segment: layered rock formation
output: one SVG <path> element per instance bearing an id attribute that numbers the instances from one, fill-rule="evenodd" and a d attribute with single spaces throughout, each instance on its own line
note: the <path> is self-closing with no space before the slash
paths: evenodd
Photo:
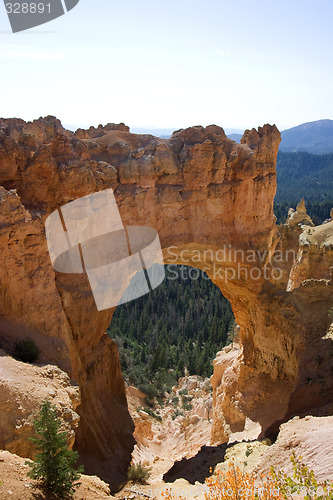
<path id="1" fill-rule="evenodd" d="M 290 462 L 291 450 L 295 453 L 297 457 L 302 457 L 302 461 L 313 471 L 318 482 L 333 481 L 333 472 L 332 468 L 333 458 L 333 443 L 331 436 L 333 421 L 333 416 L 319 417 L 307 416 L 303 418 L 296 417 L 286 423 L 282 424 L 278 438 L 274 444 L 266 449 L 255 469 L 257 474 L 267 473 L 272 465 L 278 470 L 284 469 L 289 475 L 293 473 L 292 463 Z"/>
<path id="2" fill-rule="evenodd" d="M 211 442 L 216 443 L 267 436 L 276 438 L 280 423 L 296 415 L 314 414 L 319 415 L 332 414 L 331 403 L 333 399 L 332 373 L 333 367 L 332 317 L 329 311 L 333 304 L 332 274 L 333 254 L 332 236 L 333 232 L 333 220 L 329 221 L 321 226 L 313 227 L 311 219 L 307 216 L 302 202 L 298 207 L 301 212 L 290 213 L 285 225 L 279 227 L 278 232 L 280 239 L 272 258 L 281 273 L 280 279 L 267 281 L 258 296 L 258 303 L 254 318 L 247 326 L 241 324 L 240 332 L 233 345 L 223 349 L 214 361 L 214 374 L 211 379 L 214 391 L 214 421 Z M 305 225 L 294 223 L 301 220 Z"/>
<path id="3" fill-rule="evenodd" d="M 2 265 L 0 271 L 0 335 L 7 351 L 15 340 L 28 335 L 39 345 L 44 360 L 58 365 L 79 383 L 81 394 L 80 423 L 75 444 L 88 472 L 97 473 L 116 487 L 123 481 L 134 442 L 132 437 L 133 425 L 127 411 L 125 393 L 116 346 L 104 333 L 112 317 L 113 310 L 98 312 L 85 275 L 67 275 L 53 272 L 48 255 L 44 231 L 44 221 L 49 213 L 73 199 L 113 187 L 124 225 L 149 225 L 159 232 L 166 263 L 186 264 L 205 270 L 231 302 L 240 331 L 240 348 L 228 376 L 217 377 L 215 384 L 216 409 L 212 442 L 225 442 L 233 432 L 242 432 L 249 421 L 254 422 L 263 433 L 290 414 L 326 404 L 331 397 L 332 384 L 328 380 L 323 391 L 317 390 L 329 366 L 329 341 L 323 339 L 329 324 L 328 310 L 332 303 L 332 282 L 326 270 L 332 261 L 332 248 L 321 248 L 311 254 L 320 260 L 325 250 L 325 264 L 315 274 L 310 264 L 300 283 L 294 257 L 285 250 L 298 250 L 299 226 L 277 230 L 273 213 L 273 202 L 276 186 L 275 167 L 280 135 L 276 128 L 269 126 L 245 132 L 241 145 L 229 140 L 219 126 L 197 127 L 176 132 L 169 140 L 130 134 L 124 125 L 79 131 L 75 134 L 65 131 L 57 119 L 48 117 L 28 124 L 15 119 L 0 121 L 0 182 L 3 187 L 0 194 L 0 253 Z M 308 378 L 315 380 L 308 398 L 303 398 Z M 325 358 L 319 363 L 316 357 L 318 352 Z M 290 276 L 294 285 L 287 291 Z"/>

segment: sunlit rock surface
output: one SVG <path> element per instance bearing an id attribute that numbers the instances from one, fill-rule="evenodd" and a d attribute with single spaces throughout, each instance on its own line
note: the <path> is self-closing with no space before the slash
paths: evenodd
<path id="1" fill-rule="evenodd" d="M 80 388 L 81 403 L 77 410 L 81 418 L 75 443 L 88 474 L 94 472 L 117 488 L 124 481 L 134 442 L 132 435 L 134 427 L 128 412 L 125 393 L 116 346 L 105 334 L 114 310 L 98 312 L 86 276 L 56 273 L 50 264 L 44 231 L 44 221 L 52 211 L 77 198 L 112 187 L 125 225 L 143 225 L 155 228 L 159 233 L 166 263 L 187 264 L 205 270 L 230 301 L 239 327 L 239 347 L 227 362 L 223 361 L 223 375 L 217 375 L 214 385 L 215 406 L 212 442 L 226 442 L 232 433 L 243 432 L 248 426 L 270 432 L 281 421 L 298 412 L 327 404 L 332 397 L 332 378 L 325 378 L 331 366 L 331 340 L 325 337 L 329 325 L 328 310 L 332 303 L 332 282 L 328 270 L 332 263 L 332 248 L 326 245 L 319 249 L 313 243 L 298 258 L 300 225 L 276 228 L 273 207 L 276 184 L 276 159 L 280 138 L 277 127 L 267 125 L 257 130 L 245 131 L 241 145 L 229 140 L 220 126 L 194 127 L 176 132 L 167 140 L 145 135 L 130 134 L 124 125 L 109 125 L 74 134 L 65 130 L 57 118 L 47 117 L 29 123 L 16 119 L 0 120 L 0 181 L 3 187 L 0 194 L 0 294 L 1 298 L 0 331 L 3 348 L 9 352 L 14 341 L 29 335 L 40 346 L 43 361 L 56 364 L 76 380 Z M 299 279 L 298 261 L 303 274 Z M 315 269 L 312 262 L 320 263 Z"/>

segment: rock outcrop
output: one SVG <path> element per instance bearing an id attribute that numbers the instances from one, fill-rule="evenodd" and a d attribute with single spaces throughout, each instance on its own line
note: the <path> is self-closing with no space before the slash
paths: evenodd
<path id="1" fill-rule="evenodd" d="M 210 471 L 215 468 L 216 465 L 224 460 L 225 455 L 229 445 L 225 444 L 211 447 L 209 446 L 203 446 L 195 456 L 189 459 L 184 458 L 181 460 L 176 462 L 170 470 L 164 474 L 163 479 L 166 482 L 173 482 L 181 478 L 186 479 L 189 483 L 194 485 L 197 481 L 200 483 L 204 483 L 206 478 L 210 476 Z"/>
<path id="2" fill-rule="evenodd" d="M 69 376 L 54 365 L 34 366 L 15 360 L 0 350 L 0 449 L 4 449 L 26 458 L 33 458 L 35 446 L 28 438 L 34 436 L 33 423 L 34 417 L 43 399 L 49 399 L 57 408 L 61 419 L 64 424 L 62 430 L 67 432 L 69 448 L 73 446 L 75 439 L 75 431 L 78 426 L 79 418 L 76 410 L 80 402 L 79 388 L 71 384 Z"/>
<path id="3" fill-rule="evenodd" d="M 293 451 L 297 457 L 302 457 L 303 462 L 309 467 L 309 469 L 314 471 L 316 478 L 320 484 L 326 480 L 333 481 L 333 472 L 332 468 L 333 458 L 333 441 L 331 438 L 331 433 L 333 422 L 333 416 L 319 417 L 307 416 L 303 418 L 296 417 L 286 423 L 282 424 L 277 441 L 271 446 L 267 447 L 255 469 L 258 474 L 263 473 L 267 473 L 272 465 L 278 470 L 282 469 L 291 474 L 293 470 L 290 458 Z"/>
<path id="4" fill-rule="evenodd" d="M 314 225 L 311 219 L 307 213 L 304 198 L 299 202 L 295 210 L 291 207 L 288 212 L 288 216 L 287 220 L 285 224 L 290 227 L 294 227 L 303 225 L 314 226 Z"/>
<path id="5" fill-rule="evenodd" d="M 273 465 L 276 471 L 285 471 L 291 478 L 294 474 L 293 465 L 291 461 L 292 454 L 302 461 L 314 474 L 317 481 L 321 485 L 324 481 L 333 482 L 333 476 L 332 466 L 333 460 L 333 442 L 330 438 L 333 421 L 333 416 L 319 417 L 307 416 L 303 418 L 296 417 L 281 425 L 278 437 L 274 445 L 267 439 L 260 441 L 249 441 L 241 442 L 228 446 L 223 461 L 217 465 L 214 472 L 218 471 L 226 473 L 233 462 L 247 473 L 253 474 L 258 478 L 268 475 Z"/>
<path id="6" fill-rule="evenodd" d="M 324 339 L 329 323 L 328 310 L 332 304 L 332 281 L 326 271 L 332 260 L 332 250 L 326 246 L 318 250 L 317 257 L 320 261 L 325 251 L 325 262 L 316 273 L 310 264 L 299 285 L 296 267 L 292 278 L 294 289 L 286 291 L 296 256 L 286 255 L 287 249 L 298 250 L 299 225 L 277 229 L 272 205 L 276 188 L 276 159 L 280 138 L 277 128 L 267 125 L 257 130 L 246 131 L 240 144 L 230 141 L 219 126 L 195 127 L 175 132 L 169 140 L 147 136 L 130 134 L 123 125 L 102 127 L 73 133 L 64 130 L 59 121 L 51 116 L 28 124 L 16 119 L 0 121 L 1 185 L 0 214 L 0 334 L 7 351 L 14 341 L 28 335 L 39 345 L 44 360 L 57 365 L 78 382 L 81 391 L 80 422 L 75 443 L 88 473 L 97 473 L 115 487 L 123 482 L 134 442 L 132 436 L 133 426 L 127 410 L 125 393 L 116 346 L 105 334 L 114 311 L 97 311 L 86 276 L 56 273 L 51 267 L 44 234 L 44 222 L 49 213 L 76 198 L 113 187 L 124 225 L 149 225 L 158 231 L 166 263 L 186 264 L 203 269 L 231 302 L 240 331 L 240 347 L 231 369 L 215 386 L 216 415 L 214 419 L 213 443 L 226 441 L 233 432 L 242 432 L 249 421 L 256 423 L 263 434 L 292 414 L 326 404 L 333 394 L 331 379 L 318 391 L 330 362 L 330 340 Z M 309 377 L 313 382 L 313 391 L 304 399 Z M 220 407 L 223 411 L 223 421 L 217 421 Z"/>
<path id="7" fill-rule="evenodd" d="M 214 397 L 214 418 L 211 443 L 217 443 L 268 436 L 275 439 L 279 429 L 279 424 L 296 415 L 317 414 L 332 414 L 331 403 L 333 399 L 332 374 L 333 345 L 330 309 L 333 304 L 332 273 L 333 255 L 332 237 L 333 220 L 316 227 L 312 227 L 301 202 L 301 213 L 293 213 L 293 220 L 303 219 L 300 225 L 290 224 L 290 213 L 286 224 L 278 227 L 280 240 L 272 257 L 280 271 L 280 279 L 266 282 L 258 296 L 258 305 L 254 320 L 240 328 L 239 336 L 232 345 L 225 348 L 218 354 L 214 362 L 214 374 L 211 379 Z M 249 337 L 249 331 L 255 333 Z"/>

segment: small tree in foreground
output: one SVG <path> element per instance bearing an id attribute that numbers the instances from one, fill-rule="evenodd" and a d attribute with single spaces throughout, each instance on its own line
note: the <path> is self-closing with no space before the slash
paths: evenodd
<path id="1" fill-rule="evenodd" d="M 63 498 L 67 494 L 72 495 L 80 483 L 76 483 L 83 471 L 83 467 L 76 469 L 75 465 L 78 456 L 77 452 L 67 449 L 67 432 L 59 432 L 61 421 L 57 416 L 57 408 L 48 400 L 44 400 L 40 406 L 40 410 L 34 422 L 34 427 L 38 438 L 29 438 L 36 444 L 38 452 L 34 462 L 25 462 L 32 470 L 28 472 L 28 476 L 33 479 L 41 480 L 42 484 L 49 490 Z"/>

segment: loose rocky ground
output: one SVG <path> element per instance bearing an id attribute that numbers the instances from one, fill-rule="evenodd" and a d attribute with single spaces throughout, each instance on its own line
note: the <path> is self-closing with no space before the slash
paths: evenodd
<path id="1" fill-rule="evenodd" d="M 127 392 L 130 411 L 136 425 L 135 432 L 137 444 L 133 453 L 133 462 L 142 461 L 145 465 L 150 466 L 152 471 L 149 484 L 143 485 L 127 484 L 125 488 L 115 496 L 120 499 L 156 498 L 162 500 L 163 494 L 167 489 L 172 490 L 176 498 L 180 496 L 190 499 L 204 500 L 205 485 L 197 481 L 193 484 L 184 479 L 187 470 L 193 468 L 193 476 L 200 465 L 194 461 L 179 463 L 183 457 L 190 458 L 196 456 L 202 446 L 209 446 L 210 440 L 212 410 L 211 405 L 211 392 L 209 388 L 209 381 L 195 376 L 179 379 L 179 385 L 174 387 L 165 405 L 145 410 L 145 395 L 133 387 L 127 387 Z M 233 460 L 245 472 L 254 472 L 259 478 L 261 473 L 267 473 L 273 464 L 278 471 L 282 469 L 289 473 L 292 473 L 291 455 L 294 450 L 297 457 L 301 456 L 307 465 L 313 470 L 318 481 L 333 480 L 333 442 L 330 438 L 333 425 L 333 416 L 306 416 L 302 418 L 297 417 L 282 425 L 276 442 L 272 445 L 269 439 L 250 441 L 236 444 L 227 449 L 223 462 L 218 464 L 214 470 L 226 471 Z M 183 465 L 184 475 L 175 481 L 167 483 L 162 480 L 163 475 L 177 460 L 180 470 Z M 187 404 L 193 405 L 190 410 Z M 156 416 L 152 416 L 152 410 Z M 156 417 L 161 418 L 160 422 Z"/>
<path id="2" fill-rule="evenodd" d="M 333 424 L 333 417 L 308 417 L 296 418 L 282 425 L 277 441 L 272 445 L 267 441 L 260 442 L 256 441 L 236 444 L 227 450 L 223 463 L 217 465 L 215 470 L 227 470 L 230 461 L 234 461 L 246 472 L 253 472 L 258 476 L 269 469 L 272 464 L 278 469 L 283 469 L 289 473 L 291 472 L 290 456 L 293 451 L 305 461 L 314 471 L 318 481 L 328 480 L 333 481 L 333 442 L 330 438 Z M 74 496 L 74 500 L 102 500 L 110 498 L 116 498 L 120 500 L 132 500 L 163 499 L 163 492 L 171 489 L 176 499 L 180 496 L 189 500 L 204 500 L 205 485 L 198 482 L 191 484 L 181 477 L 172 483 L 167 483 L 159 478 L 164 465 L 168 465 L 167 460 L 160 459 L 152 463 L 153 474 L 146 485 L 135 484 L 130 482 L 118 493 L 112 497 L 108 485 L 95 476 L 81 476 L 81 484 Z M 28 468 L 25 464 L 25 459 L 12 454 L 6 451 L 0 451 L 0 498 L 4 500 L 31 500 L 56 499 L 51 494 L 45 493 L 38 483 L 27 477 Z"/>
<path id="3" fill-rule="evenodd" d="M 81 483 L 74 496 L 74 500 L 101 500 L 115 497 L 119 500 L 145 500 L 150 499 L 163 500 L 163 492 L 171 489 L 176 499 L 180 496 L 187 499 L 204 500 L 205 489 L 204 482 L 195 481 L 204 464 L 207 469 L 207 457 L 214 460 L 215 449 L 210 447 L 213 410 L 210 380 L 196 376 L 188 376 L 180 379 L 178 384 L 167 397 L 164 403 L 151 408 L 147 406 L 144 394 L 134 387 L 127 387 L 127 393 L 129 408 L 135 424 L 135 436 L 137 443 L 132 455 L 134 463 L 142 462 L 151 468 L 151 476 L 147 484 L 141 485 L 130 482 L 118 493 L 112 497 L 108 485 L 97 477 L 81 475 Z M 291 472 L 290 456 L 293 450 L 299 456 L 313 469 L 318 480 L 333 480 L 333 442 L 331 438 L 331 431 L 333 424 L 333 416 L 305 416 L 301 418 L 297 417 L 282 425 L 276 442 L 272 446 L 269 440 L 243 442 L 230 447 L 226 450 L 223 462 L 216 465 L 216 459 L 212 470 L 226 470 L 231 460 L 235 461 L 243 470 L 257 474 L 266 473 L 271 466 Z M 66 375 L 55 367 L 48 366 L 38 367 L 20 363 L 2 353 L 0 367 L 2 393 L 4 405 L 15 404 L 20 411 L 33 412 L 32 404 L 36 404 L 42 397 L 54 395 L 54 401 L 58 404 L 58 396 L 64 398 L 69 406 L 72 402 L 66 391 L 72 390 Z M 53 495 L 45 492 L 36 481 L 31 480 L 27 475 L 29 468 L 25 464 L 25 459 L 5 451 L 0 451 L 0 500 L 29 500 L 56 499 Z M 174 482 L 163 482 L 163 475 L 176 463 L 180 473 Z M 24 388 L 26 377 L 34 379 L 34 390 L 30 395 Z M 191 484 L 184 478 L 189 468 L 192 472 Z M 5 393 L 10 384 L 11 389 L 9 394 Z M 203 456 L 202 464 L 197 457 Z"/>
<path id="4" fill-rule="evenodd" d="M 190 376 L 179 379 L 179 384 L 173 388 L 171 393 L 162 405 L 158 405 L 153 409 L 148 407 L 145 401 L 145 395 L 133 387 L 127 387 L 127 395 L 130 412 L 135 424 L 135 431 L 134 436 L 137 442 L 132 455 L 134 463 L 141 461 L 152 468 L 151 481 L 158 481 L 162 479 L 163 474 L 169 470 L 178 459 L 194 457 L 203 445 L 209 445 L 210 441 L 213 411 L 212 406 L 212 390 L 209 380 L 198 376 Z"/>

